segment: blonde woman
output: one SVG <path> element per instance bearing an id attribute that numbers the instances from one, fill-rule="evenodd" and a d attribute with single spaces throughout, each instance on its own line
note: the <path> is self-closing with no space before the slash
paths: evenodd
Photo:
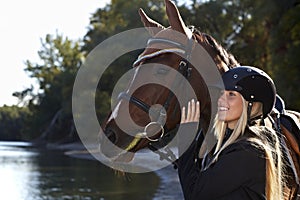
<path id="1" fill-rule="evenodd" d="M 218 100 L 218 111 L 215 120 L 214 129 L 214 133 L 217 139 L 217 143 L 211 151 L 206 153 L 203 158 L 199 158 L 197 143 L 202 143 L 201 134 L 183 154 L 178 161 L 178 171 L 185 199 L 196 199 L 207 200 L 212 199 L 245 200 L 258 200 L 262 199 L 273 200 L 283 200 L 283 194 L 282 189 L 284 184 L 283 177 L 283 167 L 279 142 L 275 132 L 267 128 L 263 124 L 263 120 L 271 111 L 274 105 L 276 93 L 275 87 L 271 78 L 264 72 L 257 68 L 246 66 L 231 69 L 222 76 L 225 88 Z M 200 103 L 193 100 L 188 103 L 187 108 L 183 107 L 182 112 L 181 125 L 184 129 L 186 135 L 190 127 L 198 125 L 200 113 Z"/>

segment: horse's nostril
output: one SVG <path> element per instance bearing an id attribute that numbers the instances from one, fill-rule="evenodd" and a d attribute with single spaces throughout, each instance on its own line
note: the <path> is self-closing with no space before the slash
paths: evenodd
<path id="1" fill-rule="evenodd" d="M 117 138 L 116 139 L 116 135 L 115 132 L 111 129 L 107 129 L 105 132 L 105 134 L 109 140 L 113 143 L 115 143 Z"/>

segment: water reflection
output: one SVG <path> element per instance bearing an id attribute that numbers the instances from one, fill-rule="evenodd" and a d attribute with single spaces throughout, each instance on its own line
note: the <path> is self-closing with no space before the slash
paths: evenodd
<path id="1" fill-rule="evenodd" d="M 0 142 L 0 189 L 1 187 L 0 199 L 20 200 L 65 199 L 112 199 L 116 200 L 127 199 L 152 199 L 155 193 L 159 183 L 159 178 L 155 175 L 151 173 L 145 174 L 132 174 L 125 176 L 118 176 L 109 168 L 96 161 L 76 159 L 65 156 L 60 151 L 40 151 L 31 147 L 25 143 L 16 144 Z"/>
<path id="2" fill-rule="evenodd" d="M 0 183 L 1 193 L 1 199 L 13 199 L 17 200 L 26 199 L 31 199 L 33 200 L 37 198 L 27 198 L 30 196 L 35 197 L 39 197 L 40 195 L 38 188 L 40 174 L 36 165 L 35 164 L 38 153 L 33 151 L 24 151 L 22 147 L 14 146 L 14 144 L 1 142 L 0 145 L 0 175 L 1 179 Z M 23 146 L 23 143 L 18 144 Z"/>

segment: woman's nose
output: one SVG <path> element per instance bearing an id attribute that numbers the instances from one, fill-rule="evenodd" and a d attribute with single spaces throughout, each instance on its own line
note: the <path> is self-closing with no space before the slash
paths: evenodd
<path id="1" fill-rule="evenodd" d="M 224 100 L 226 95 L 225 96 L 225 91 L 223 91 L 222 93 L 221 91 L 220 97 L 219 95 L 218 101 L 220 101 Z"/>
<path id="2" fill-rule="evenodd" d="M 219 99 L 225 98 L 225 91 L 222 91 L 220 94 Z"/>

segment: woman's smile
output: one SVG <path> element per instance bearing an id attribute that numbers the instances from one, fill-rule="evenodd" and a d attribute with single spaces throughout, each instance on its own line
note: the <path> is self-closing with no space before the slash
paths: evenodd
<path id="1" fill-rule="evenodd" d="M 235 125 L 239 119 L 242 113 L 243 107 L 243 102 L 242 97 L 239 92 L 233 91 L 227 91 L 225 90 L 220 97 L 218 101 L 218 116 L 219 120 L 223 121 L 227 123 L 229 128 L 234 128 Z"/>

